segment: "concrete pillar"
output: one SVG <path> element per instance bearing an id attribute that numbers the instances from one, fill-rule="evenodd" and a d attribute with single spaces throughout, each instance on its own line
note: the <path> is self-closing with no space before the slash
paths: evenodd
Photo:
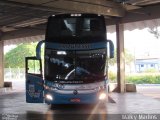
<path id="1" fill-rule="evenodd" d="M 124 25 L 120 23 L 120 21 L 119 19 L 116 23 L 116 30 L 117 46 L 117 90 L 118 92 L 123 93 L 126 91 L 125 88 L 126 87 L 125 84 L 125 63 L 124 48 Z"/>
<path id="2" fill-rule="evenodd" d="M 0 88 L 4 86 L 4 73 L 3 60 L 3 49 L 4 41 L 0 40 Z"/>

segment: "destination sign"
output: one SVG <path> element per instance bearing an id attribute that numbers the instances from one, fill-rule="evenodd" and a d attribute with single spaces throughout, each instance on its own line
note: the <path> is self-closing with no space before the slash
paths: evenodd
<path id="1" fill-rule="evenodd" d="M 62 44 L 60 47 L 64 49 L 90 49 L 91 48 L 91 44 Z"/>
<path id="2" fill-rule="evenodd" d="M 67 44 L 55 43 L 51 43 L 47 42 L 46 44 L 46 48 L 58 49 L 63 50 L 86 50 L 95 49 L 106 48 L 107 46 L 106 47 L 106 42 L 93 43 L 83 44 Z"/>

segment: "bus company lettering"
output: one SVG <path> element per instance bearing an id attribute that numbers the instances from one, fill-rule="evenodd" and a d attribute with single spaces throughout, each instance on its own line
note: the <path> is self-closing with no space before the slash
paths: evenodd
<path id="1" fill-rule="evenodd" d="M 91 45 L 89 44 L 63 44 L 62 43 L 61 48 L 70 49 L 90 49 L 91 47 Z"/>
<path id="2" fill-rule="evenodd" d="M 31 84 L 29 84 L 29 90 L 27 91 L 30 97 L 35 98 L 39 98 L 40 96 L 41 90 L 35 90 L 35 85 Z"/>

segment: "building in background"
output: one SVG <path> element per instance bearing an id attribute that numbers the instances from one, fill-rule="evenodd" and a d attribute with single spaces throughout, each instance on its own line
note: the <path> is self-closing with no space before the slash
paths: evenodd
<path id="1" fill-rule="evenodd" d="M 158 71 L 156 72 L 160 71 L 160 58 L 136 58 L 135 63 L 135 68 L 136 72 L 142 72 L 151 71 L 149 70 Z"/>

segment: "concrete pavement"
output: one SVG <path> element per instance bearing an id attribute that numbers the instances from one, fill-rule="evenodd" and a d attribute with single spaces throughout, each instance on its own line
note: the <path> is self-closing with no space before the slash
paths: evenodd
<path id="1" fill-rule="evenodd" d="M 0 93 L 0 120 L 53 120 L 131 120 L 126 118 L 127 117 L 122 115 L 152 114 L 156 114 L 157 119 L 156 120 L 160 119 L 160 116 L 157 114 L 160 114 L 160 101 L 159 99 L 155 99 L 151 96 L 146 95 L 141 93 L 126 93 L 122 94 L 114 93 L 110 93 L 110 97 L 117 103 L 111 102 L 110 101 L 104 106 L 100 106 L 100 104 L 98 104 L 94 106 L 81 105 L 77 106 L 69 105 L 53 106 L 53 108 L 52 108 L 48 105 L 44 104 L 28 103 L 25 102 L 25 98 L 24 83 L 23 84 L 17 83 L 17 87 L 13 87 L 11 91 L 4 94 Z M 13 119 L 5 119 L 7 118 L 15 118 Z M 131 116 L 127 116 L 128 118 Z M 150 117 L 154 117 L 156 116 L 152 116 Z"/>

